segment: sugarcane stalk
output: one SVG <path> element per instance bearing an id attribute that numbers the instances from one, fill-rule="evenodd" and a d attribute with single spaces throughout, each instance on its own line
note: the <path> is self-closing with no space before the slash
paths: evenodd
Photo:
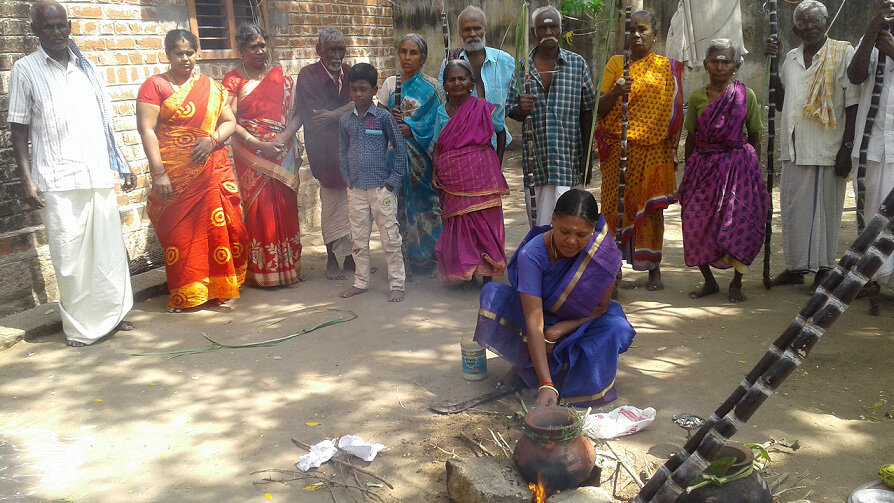
<path id="1" fill-rule="evenodd" d="M 768 113 L 768 136 L 766 153 L 767 161 L 766 185 L 769 203 L 765 227 L 765 235 L 763 269 L 763 283 L 766 289 L 770 289 L 772 285 L 770 270 L 772 229 L 772 223 L 774 211 L 773 200 L 775 140 L 775 116 L 777 104 L 776 84 L 778 77 L 778 56 L 771 55 L 768 62 L 769 68 L 768 95 L 769 106 Z M 770 37 L 778 41 L 778 7 L 777 0 L 768 0 L 768 9 Z"/>
<path id="2" fill-rule="evenodd" d="M 534 171 L 536 151 L 532 117 L 529 113 L 524 119 L 522 135 L 523 145 L 523 169 L 529 197 L 528 217 L 531 227 L 537 224 L 537 210 Z M 522 5 L 519 17 L 519 22 L 517 34 L 523 41 L 521 46 L 517 46 L 517 56 L 521 64 L 521 72 L 523 83 L 524 94 L 531 95 L 531 82 L 532 78 L 528 50 L 530 42 L 530 32 L 528 24 L 529 8 L 528 2 L 526 0 Z"/>
<path id="3" fill-rule="evenodd" d="M 619 172 L 617 218 L 617 224 L 615 238 L 617 246 L 621 249 L 622 243 L 623 222 L 624 212 L 624 203 L 626 184 L 626 175 L 628 147 L 628 125 L 629 93 L 625 91 L 622 97 Z M 631 60 L 630 43 L 632 8 L 631 0 L 625 1 L 625 48 L 623 78 L 626 84 L 630 79 L 630 68 Z"/>
<path id="4" fill-rule="evenodd" d="M 720 450 L 735 433 L 745 425 L 763 403 L 806 358 L 819 340 L 845 311 L 863 287 L 894 253 L 894 189 L 887 196 L 876 214 L 813 295 L 808 303 L 731 395 L 714 413 L 691 439 L 658 470 L 641 490 L 635 499 L 636 503 L 673 503 L 702 471 L 716 458 Z"/>
<path id="5" fill-rule="evenodd" d="M 875 74 L 875 80 L 871 100 L 861 141 L 856 179 L 856 209 L 858 234 L 865 229 L 865 197 L 866 193 L 865 178 L 868 161 L 867 155 L 872 132 L 879 108 L 881 94 L 884 84 L 886 56 L 879 50 Z"/>
<path id="6" fill-rule="evenodd" d="M 445 62 L 450 61 L 450 39 L 449 28 L 446 11 L 443 0 L 438 0 L 440 19 L 442 27 L 443 40 L 445 49 Z"/>

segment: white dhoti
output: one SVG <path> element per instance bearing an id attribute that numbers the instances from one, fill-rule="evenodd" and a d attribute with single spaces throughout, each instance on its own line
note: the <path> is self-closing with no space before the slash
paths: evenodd
<path id="1" fill-rule="evenodd" d="M 883 154 L 881 162 L 869 161 L 866 166 L 865 183 L 866 192 L 864 210 L 865 220 L 867 224 L 877 212 L 884 199 L 894 187 L 894 163 L 887 162 Z M 894 256 L 891 256 L 882 266 L 872 279 L 888 285 L 894 286 Z"/>
<path id="2" fill-rule="evenodd" d="M 328 248 L 336 257 L 340 264 L 343 263 L 344 259 L 352 254 L 352 242 L 350 232 L 350 228 L 347 191 L 346 187 L 336 188 L 327 188 L 321 186 L 319 191 L 321 203 L 321 230 L 323 239 Z"/>
<path id="3" fill-rule="evenodd" d="M 537 214 L 537 221 L 532 223 L 530 217 L 530 211 L 531 205 L 529 188 L 525 185 L 524 189 L 526 207 L 528 214 L 529 224 L 538 226 L 549 225 L 558 199 L 563 194 L 573 187 L 548 185 L 546 186 L 535 186 L 535 198 Z"/>
<path id="4" fill-rule="evenodd" d="M 109 333 L 116 328 L 133 306 L 133 298 L 127 253 L 123 239 L 115 191 L 111 188 L 101 189 L 87 189 L 42 193 L 47 205 L 40 213 L 47 232 L 49 249 L 56 275 L 60 299 L 60 312 L 65 335 L 70 340 L 91 344 Z"/>
<path id="5" fill-rule="evenodd" d="M 837 176 L 834 172 L 834 166 L 797 165 L 789 161 L 783 161 L 780 191 L 782 219 L 783 248 L 787 269 L 799 273 L 813 272 L 834 267 L 837 258 L 838 242 L 846 188 L 846 179 Z"/>

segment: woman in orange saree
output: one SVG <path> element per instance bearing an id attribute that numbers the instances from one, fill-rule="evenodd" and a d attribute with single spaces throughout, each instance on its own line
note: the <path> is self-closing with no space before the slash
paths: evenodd
<path id="1" fill-rule="evenodd" d="M 595 136 L 599 152 L 602 181 L 600 206 L 613 236 L 617 231 L 617 222 L 621 140 L 621 97 L 625 91 L 629 93 L 627 162 L 621 240 L 623 257 L 635 270 L 649 270 L 648 291 L 663 289 L 660 272 L 664 229 L 663 210 L 675 201 L 675 152 L 681 129 L 683 102 L 681 79 L 682 64 L 651 52 L 658 30 L 656 17 L 649 11 L 638 11 L 631 16 L 630 53 L 630 74 L 632 82 L 623 82 L 624 56 L 614 55 L 606 65 L 602 81 L 602 94 L 598 106 L 599 121 Z"/>
<path id="2" fill-rule="evenodd" d="M 292 145 L 292 139 L 300 126 L 299 118 L 292 113 L 293 80 L 279 66 L 268 66 L 268 34 L 256 24 L 246 23 L 237 28 L 235 39 L 243 60 L 242 64 L 225 75 L 222 84 L 230 94 L 228 102 L 236 117 L 236 132 L 231 139 L 235 169 L 245 210 L 244 222 L 248 236 L 248 266 L 246 282 L 263 287 L 287 285 L 301 281 L 300 264 L 301 246 L 297 206 L 298 170 L 300 166 L 300 154 L 296 155 Z"/>
<path id="3" fill-rule="evenodd" d="M 166 271 L 169 290 L 168 310 L 174 312 L 198 306 L 208 301 L 220 303 L 239 296 L 239 286 L 244 282 L 247 254 L 238 187 L 223 142 L 234 132 L 235 120 L 226 102 L 227 93 L 221 85 L 206 76 L 192 73 L 198 41 L 192 33 L 182 30 L 173 30 L 165 37 L 165 50 L 172 67 L 167 73 L 151 77 L 141 86 L 137 98 L 137 122 L 153 181 L 153 188 L 147 204 L 147 212 L 164 249 Z"/>

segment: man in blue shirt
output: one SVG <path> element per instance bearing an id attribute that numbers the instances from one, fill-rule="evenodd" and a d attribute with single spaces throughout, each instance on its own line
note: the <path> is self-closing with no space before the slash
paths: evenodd
<path id="1" fill-rule="evenodd" d="M 389 112 L 373 105 L 373 97 L 377 92 L 378 72 L 371 64 L 360 63 L 351 68 L 349 80 L 354 110 L 340 118 L 339 129 L 340 168 L 348 191 L 348 210 L 353 246 L 352 254 L 356 269 L 352 287 L 342 293 L 340 297 L 347 298 L 368 291 L 370 271 L 370 254 L 369 243 L 373 217 L 378 228 L 386 258 L 390 287 L 389 302 L 401 302 L 404 297 L 405 271 L 401 249 L 402 243 L 397 220 L 397 199 L 396 188 L 401 185 L 406 166 L 406 147 L 397 123 Z M 385 155 L 390 144 L 394 149 L 394 156 Z"/>
<path id="2" fill-rule="evenodd" d="M 486 31 L 487 19 L 483 10 L 475 6 L 468 6 L 458 15 L 457 22 L 460 36 L 463 41 L 463 48 L 462 52 L 451 51 L 451 59 L 464 59 L 472 65 L 476 84 L 471 95 L 486 99 L 497 107 L 494 115 L 495 125 L 505 123 L 505 104 L 515 69 L 515 59 L 506 52 L 486 46 Z M 491 141 L 502 163 L 505 147 L 511 142 L 512 138 L 507 129 L 505 145 L 497 145 L 496 134 Z M 446 61 L 441 64 L 438 81 L 443 85 L 443 73 Z"/>

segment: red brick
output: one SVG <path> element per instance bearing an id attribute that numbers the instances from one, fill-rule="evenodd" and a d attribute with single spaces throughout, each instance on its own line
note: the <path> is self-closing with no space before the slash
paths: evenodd
<path id="1" fill-rule="evenodd" d="M 101 19 L 103 16 L 102 10 L 99 6 L 79 5 L 71 5 L 67 7 L 69 18 L 80 18 Z"/>

